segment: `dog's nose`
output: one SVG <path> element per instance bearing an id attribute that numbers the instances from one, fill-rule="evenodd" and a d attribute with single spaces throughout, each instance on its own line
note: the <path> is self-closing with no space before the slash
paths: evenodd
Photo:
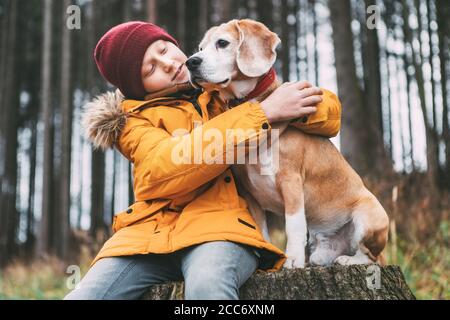
<path id="1" fill-rule="evenodd" d="M 191 57 L 193 58 L 189 58 L 186 62 L 187 68 L 191 71 L 195 71 L 201 64 L 203 60 L 201 58 L 197 57 Z"/>

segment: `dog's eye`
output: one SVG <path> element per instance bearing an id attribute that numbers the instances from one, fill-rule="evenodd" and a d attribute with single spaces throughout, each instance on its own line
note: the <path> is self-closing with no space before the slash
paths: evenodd
<path id="1" fill-rule="evenodd" d="M 221 39 L 219 39 L 216 43 L 216 47 L 221 48 L 226 48 L 229 44 L 229 42 L 225 40 Z"/>

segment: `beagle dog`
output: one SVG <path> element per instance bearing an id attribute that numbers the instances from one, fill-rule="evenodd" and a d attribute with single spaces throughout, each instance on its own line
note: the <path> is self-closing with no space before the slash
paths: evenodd
<path id="1" fill-rule="evenodd" d="M 346 161 L 337 149 L 327 138 L 306 134 L 295 128 L 291 128 L 285 122 L 272 125 L 272 129 L 278 128 L 281 133 L 278 140 L 279 158 L 278 169 L 269 174 L 261 175 L 261 158 L 257 164 L 232 165 L 240 194 L 246 199 L 250 211 L 266 239 L 270 241 L 266 220 L 265 210 L 285 216 L 285 228 L 287 239 L 286 252 L 287 258 L 284 268 L 302 268 L 306 264 L 326 266 L 335 263 L 343 265 L 374 263 L 381 260 L 381 254 L 387 242 L 389 220 L 385 211 L 377 199 L 364 185 L 362 180 Z M 254 89 L 273 72 L 273 65 L 276 59 L 276 48 L 280 42 L 280 38 L 261 23 L 248 19 L 231 21 L 209 29 L 200 44 L 200 51 L 191 56 L 186 63 L 190 71 L 192 83 L 210 91 L 217 90 L 225 103 L 233 99 L 253 99 L 261 101 L 280 85 L 275 81 L 262 91 Z M 309 261 L 305 261 L 305 246 L 309 249 Z"/>

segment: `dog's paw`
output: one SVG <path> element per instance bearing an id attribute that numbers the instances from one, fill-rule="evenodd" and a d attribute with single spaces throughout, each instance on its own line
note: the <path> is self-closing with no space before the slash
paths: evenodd
<path id="1" fill-rule="evenodd" d="M 337 257 L 334 261 L 335 264 L 346 265 L 351 265 L 351 260 L 352 260 L 350 256 L 342 255 L 344 256 L 341 256 Z"/>
<path id="2" fill-rule="evenodd" d="M 333 257 L 334 258 L 332 254 L 327 254 L 327 252 L 320 251 L 316 251 L 310 256 L 309 261 L 309 262 L 311 265 L 322 266 L 326 266 L 330 265 L 333 261 Z"/>
<path id="3" fill-rule="evenodd" d="M 347 266 L 349 265 L 353 265 L 370 264 L 374 262 L 371 259 L 365 255 L 359 255 L 351 256 L 344 255 L 337 257 L 334 261 L 334 263 Z"/>
<path id="4" fill-rule="evenodd" d="M 288 257 L 283 266 L 283 267 L 288 269 L 299 268 L 304 268 L 305 266 L 305 261 L 304 257 L 302 258 L 298 257 L 298 258 L 288 256 Z"/>

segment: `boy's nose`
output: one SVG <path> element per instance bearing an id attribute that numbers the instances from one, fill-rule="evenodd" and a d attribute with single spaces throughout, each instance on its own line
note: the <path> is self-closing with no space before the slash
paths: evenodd
<path id="1" fill-rule="evenodd" d="M 190 71 L 194 71 L 198 69 L 198 68 L 201 64 L 203 60 L 201 58 L 197 57 L 191 57 L 193 58 L 189 58 L 186 62 L 187 67 Z"/>
<path id="2" fill-rule="evenodd" d="M 165 71 L 166 72 L 170 72 L 170 70 L 174 67 L 175 63 L 173 60 L 169 59 L 161 59 L 160 62 L 163 67 Z"/>

